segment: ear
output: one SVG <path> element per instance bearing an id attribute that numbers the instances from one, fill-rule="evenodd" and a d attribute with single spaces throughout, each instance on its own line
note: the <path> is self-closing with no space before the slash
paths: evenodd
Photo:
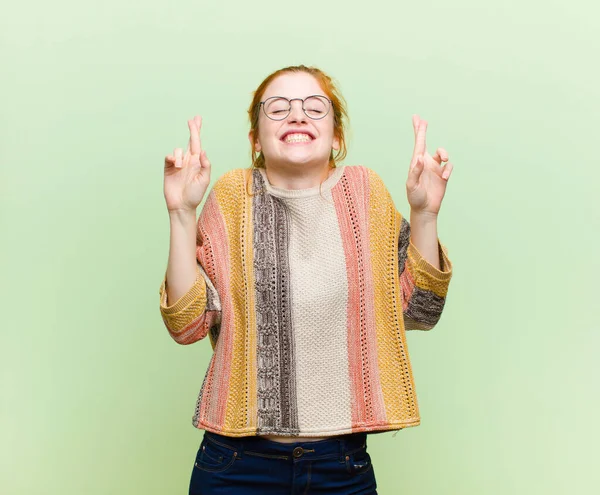
<path id="1" fill-rule="evenodd" d="M 248 136 L 251 146 L 253 151 L 257 152 L 261 152 L 261 147 L 260 142 L 257 137 L 256 142 L 254 140 L 254 136 L 253 131 L 249 131 Z"/>
<path id="2" fill-rule="evenodd" d="M 340 149 L 340 140 L 336 137 L 334 136 L 332 143 L 332 148 L 337 151 L 338 150 Z"/>

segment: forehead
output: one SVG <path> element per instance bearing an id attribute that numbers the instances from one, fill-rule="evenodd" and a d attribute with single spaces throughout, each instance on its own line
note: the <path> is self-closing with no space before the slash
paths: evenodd
<path id="1" fill-rule="evenodd" d="M 302 72 L 296 73 L 284 73 L 275 78 L 266 88 L 263 96 L 263 100 L 272 96 L 283 96 L 289 98 L 304 98 L 311 95 L 318 94 L 324 94 L 323 90 L 316 79 L 312 75 Z"/>

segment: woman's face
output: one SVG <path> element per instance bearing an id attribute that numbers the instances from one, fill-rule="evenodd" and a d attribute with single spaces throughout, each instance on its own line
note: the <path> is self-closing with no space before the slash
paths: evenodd
<path id="1" fill-rule="evenodd" d="M 339 150 L 339 141 L 334 135 L 334 112 L 331 106 L 327 115 L 319 120 L 314 120 L 308 117 L 302 109 L 302 101 L 295 100 L 291 102 L 291 109 L 289 115 L 282 120 L 276 121 L 267 117 L 261 107 L 258 124 L 258 139 L 253 144 L 253 135 L 249 134 L 250 141 L 254 146 L 255 151 L 263 152 L 266 167 L 279 166 L 327 166 L 332 149 Z M 302 72 L 296 73 L 284 73 L 273 80 L 267 87 L 261 100 L 264 101 L 273 96 L 281 96 L 289 99 L 298 98 L 305 98 L 312 95 L 319 95 L 326 96 L 316 79 L 309 74 Z M 291 133 L 296 135 L 291 137 Z"/>

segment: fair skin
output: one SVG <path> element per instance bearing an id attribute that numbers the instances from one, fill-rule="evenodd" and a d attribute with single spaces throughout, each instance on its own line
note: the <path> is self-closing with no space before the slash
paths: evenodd
<path id="1" fill-rule="evenodd" d="M 330 174 L 329 159 L 332 150 L 338 150 L 340 146 L 339 140 L 334 135 L 334 114 L 332 108 L 323 119 L 315 120 L 308 117 L 302 109 L 302 102 L 294 99 L 291 103 L 292 108 L 287 118 L 277 121 L 269 119 L 261 108 L 256 139 L 251 130 L 247 137 L 256 152 L 262 152 L 265 157 L 265 167 L 268 179 L 273 186 L 288 189 L 304 189 L 317 186 Z M 274 79 L 266 88 L 260 101 L 264 101 L 273 96 L 280 96 L 288 98 L 305 98 L 312 95 L 326 96 L 316 79 L 309 74 L 301 72 L 283 74 Z M 286 142 L 282 137 L 291 131 L 309 136 L 309 142 Z"/>
<path id="2" fill-rule="evenodd" d="M 453 166 L 448 160 L 448 152 L 443 148 L 438 148 L 432 157 L 426 149 L 426 139 L 427 121 L 420 119 L 418 115 L 413 115 L 412 121 L 415 138 L 415 142 L 406 185 L 407 196 L 410 207 L 410 223 L 411 229 L 410 240 L 425 259 L 436 268 L 440 269 L 438 246 L 437 220 L 442 200 L 445 194 L 447 182 L 452 172 Z M 447 162 L 444 167 L 440 165 L 443 161 Z"/>
<path id="3" fill-rule="evenodd" d="M 188 121 L 190 137 L 185 155 L 181 148 L 176 148 L 173 154 L 165 157 L 164 193 L 170 218 L 171 238 L 167 272 L 167 299 L 169 304 L 183 296 L 194 285 L 196 274 L 196 210 L 208 188 L 211 166 L 206 154 L 202 149 L 199 135 L 202 121 L 200 116 Z M 264 153 L 267 177 L 273 186 L 288 189 L 304 189 L 318 186 L 330 174 L 329 159 L 331 151 L 339 149 L 339 141 L 333 134 L 333 110 L 322 120 L 312 120 L 303 113 L 301 100 L 293 100 L 291 113 L 285 120 L 272 121 L 262 111 L 259 120 L 259 135 L 255 138 L 250 132 L 248 137 L 255 150 Z M 440 270 L 438 247 L 437 219 L 448 181 L 453 168 L 445 148 L 437 148 L 433 155 L 429 154 L 426 147 L 427 122 L 414 114 L 412 118 L 415 142 L 406 183 L 406 191 L 410 208 L 411 242 L 430 264 Z M 312 75 L 304 73 L 290 73 L 278 76 L 266 87 L 262 102 L 271 96 L 283 96 L 289 98 L 304 98 L 313 94 L 326 95 Z M 313 137 L 309 142 L 287 143 L 280 139 L 291 129 L 298 134 L 308 133 Z M 281 442 L 315 441 L 326 437 L 285 437 L 269 435 L 268 439 Z"/>

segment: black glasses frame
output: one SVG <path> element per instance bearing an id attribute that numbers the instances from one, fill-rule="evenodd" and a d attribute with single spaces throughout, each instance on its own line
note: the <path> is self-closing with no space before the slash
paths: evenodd
<path id="1" fill-rule="evenodd" d="M 264 113 L 268 118 L 272 120 L 277 121 L 283 120 L 289 116 L 292 107 L 291 102 L 295 100 L 299 100 L 302 101 L 302 109 L 306 116 L 312 120 L 320 120 L 327 116 L 333 106 L 332 101 L 328 97 L 321 95 L 310 95 L 303 99 L 301 98 L 296 98 L 290 99 L 285 97 L 279 96 L 274 96 L 266 99 L 266 100 L 259 102 L 259 107 L 262 107 Z M 326 113 L 321 117 L 315 118 L 308 115 L 304 106 L 305 100 L 314 97 L 323 98 L 329 102 L 329 105 Z M 273 99 L 284 99 L 289 102 L 289 106 L 288 111 L 286 115 L 279 119 L 275 119 L 269 116 L 266 111 L 265 107 L 265 103 Z"/>

